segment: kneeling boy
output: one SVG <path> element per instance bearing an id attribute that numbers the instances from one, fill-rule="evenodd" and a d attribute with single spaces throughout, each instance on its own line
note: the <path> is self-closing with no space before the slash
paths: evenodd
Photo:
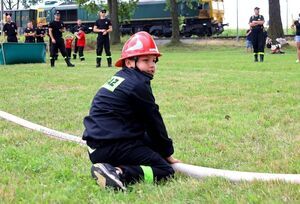
<path id="1" fill-rule="evenodd" d="M 129 39 L 125 44 L 122 51 L 121 57 L 114 66 L 123 68 L 102 86 L 94 98 L 92 104 L 89 115 L 84 118 L 85 130 L 83 134 L 83 139 L 87 141 L 89 152 L 89 157 L 93 164 L 91 169 L 92 175 L 97 181 L 99 185 L 104 186 L 112 187 L 116 189 L 125 189 L 127 184 L 131 184 L 140 181 L 151 182 L 155 182 L 169 178 L 173 176 L 174 171 L 170 164 L 180 162 L 172 156 L 174 150 L 172 141 L 169 137 L 158 107 L 153 96 L 150 82 L 155 74 L 158 57 L 161 56 L 153 39 L 147 32 L 138 32 Z"/>

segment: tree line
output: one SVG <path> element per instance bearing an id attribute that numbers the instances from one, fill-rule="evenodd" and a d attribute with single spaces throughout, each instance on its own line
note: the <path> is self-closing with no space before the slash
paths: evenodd
<path id="1" fill-rule="evenodd" d="M 132 15 L 138 0 L 129 0 L 125 2 L 121 0 L 107 0 L 107 5 L 105 5 L 110 13 L 113 30 L 111 34 L 111 41 L 113 44 L 117 44 L 121 42 L 120 37 L 121 36 L 119 28 L 120 22 L 124 22 L 126 19 L 130 19 L 131 15 Z M 276 38 L 284 37 L 283 28 L 281 18 L 280 8 L 280 4 L 279 0 L 269 0 L 269 24 L 268 33 L 270 37 L 274 42 Z M 172 22 L 172 35 L 171 40 L 173 43 L 177 43 L 180 41 L 180 37 L 179 18 L 177 8 L 177 2 L 182 0 L 166 0 L 167 5 L 166 9 L 170 10 Z M 29 7 L 42 2 L 42 0 L 3 0 L 4 9 L 7 10 L 19 9 L 21 5 L 25 8 L 31 8 Z M 77 5 L 85 7 L 88 10 L 92 12 L 98 12 L 99 8 L 97 0 L 76 0 Z M 186 4 L 190 4 L 191 0 L 185 0 Z M 70 2 L 73 0 L 65 0 L 65 2 Z M 103 1 L 101 4 L 103 5 Z"/>

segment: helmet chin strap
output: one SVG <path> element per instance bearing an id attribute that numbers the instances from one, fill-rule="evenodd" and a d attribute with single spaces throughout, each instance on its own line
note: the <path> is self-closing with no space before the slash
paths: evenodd
<path id="1" fill-rule="evenodd" d="M 134 68 L 135 69 L 139 69 L 137 66 L 138 57 L 137 56 L 133 58 L 135 63 Z"/>

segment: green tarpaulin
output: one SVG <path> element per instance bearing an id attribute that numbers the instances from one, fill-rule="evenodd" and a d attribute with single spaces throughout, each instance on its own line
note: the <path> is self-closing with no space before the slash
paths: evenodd
<path id="1" fill-rule="evenodd" d="M 1 65 L 8 64 L 29 63 L 45 63 L 46 61 L 46 44 L 44 43 L 1 43 L 0 46 L 0 63 Z"/>

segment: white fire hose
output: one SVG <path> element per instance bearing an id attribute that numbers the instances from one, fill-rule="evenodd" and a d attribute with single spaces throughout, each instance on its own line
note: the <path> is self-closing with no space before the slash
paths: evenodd
<path id="1" fill-rule="evenodd" d="M 191 165 L 182 163 L 171 164 L 176 171 L 192 177 L 197 179 L 208 177 L 221 177 L 235 182 L 240 181 L 280 181 L 298 184 L 300 184 L 300 174 L 280 174 L 266 173 L 248 172 L 234 171 L 218 169 L 204 167 Z M 71 141 L 78 143 L 81 145 L 85 145 L 87 143 L 80 138 L 69 134 L 64 133 L 38 125 L 3 111 L 0 111 L 0 117 L 7 120 L 20 125 L 27 128 L 41 132 L 49 136 L 60 139 L 64 140 Z"/>

